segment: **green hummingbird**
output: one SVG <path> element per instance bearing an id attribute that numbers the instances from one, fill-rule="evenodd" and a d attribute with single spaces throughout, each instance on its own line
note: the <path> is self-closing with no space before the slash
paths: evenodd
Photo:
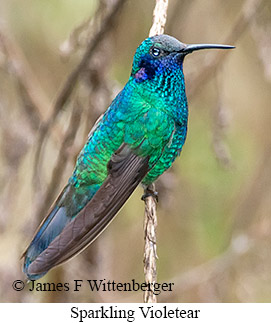
<path id="1" fill-rule="evenodd" d="M 106 228 L 135 189 L 141 183 L 146 187 L 152 183 L 169 168 L 180 153 L 184 144 L 187 132 L 188 109 L 183 70 L 183 61 L 187 54 L 203 49 L 230 49 L 235 47 L 226 45 L 206 44 L 187 45 L 170 36 L 164 34 L 145 39 L 136 50 L 133 62 L 132 71 L 128 81 L 122 90 L 116 97 L 103 115 L 99 118 L 90 132 L 86 143 L 78 157 L 74 171 L 67 184 L 50 210 L 24 254 L 24 272 L 30 280 L 38 279 L 53 267 L 66 261 L 83 250 Z"/>

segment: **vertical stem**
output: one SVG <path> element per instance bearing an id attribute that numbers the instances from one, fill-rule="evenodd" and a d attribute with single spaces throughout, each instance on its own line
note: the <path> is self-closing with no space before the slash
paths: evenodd
<path id="1" fill-rule="evenodd" d="M 167 12 L 168 4 L 169 0 L 156 0 L 156 4 L 153 13 L 153 21 L 152 26 L 150 30 L 149 35 L 150 37 L 156 35 L 162 34 L 164 33 L 165 23 L 166 25 Z"/>
<path id="2" fill-rule="evenodd" d="M 156 235 L 157 219 L 156 210 L 157 198 L 154 184 L 150 184 L 145 190 L 144 195 L 145 207 L 144 230 L 144 238 L 145 242 L 144 249 L 144 268 L 145 282 L 150 285 L 150 290 L 144 291 L 144 303 L 157 303 L 157 298 L 153 291 L 153 284 L 157 282 L 157 276 L 156 261 L 157 257 L 156 246 Z M 150 30 L 149 36 L 163 34 L 166 21 L 167 14 L 168 0 L 156 0 L 156 4 L 153 13 L 153 22 L 152 26 Z"/>
<path id="3" fill-rule="evenodd" d="M 157 257 L 156 246 L 156 230 L 157 224 L 156 205 L 157 201 L 154 195 L 155 193 L 155 187 L 153 183 L 146 188 L 144 193 L 146 197 L 144 198 L 145 204 L 144 232 L 145 245 L 144 248 L 144 268 L 145 282 L 150 285 L 151 289 L 144 292 L 144 303 L 156 303 L 157 299 L 153 292 L 153 284 L 156 283 L 157 279 L 156 261 Z"/>

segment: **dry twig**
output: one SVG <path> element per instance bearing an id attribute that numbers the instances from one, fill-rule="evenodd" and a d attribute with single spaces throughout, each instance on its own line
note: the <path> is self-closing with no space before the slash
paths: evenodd
<path id="1" fill-rule="evenodd" d="M 212 147 L 217 160 L 222 166 L 229 169 L 233 166 L 230 151 L 227 145 L 224 140 L 227 128 L 228 127 L 229 113 L 223 99 L 223 94 L 221 89 L 222 85 L 218 84 L 218 80 L 217 79 L 216 87 L 217 99 L 213 111 L 213 120 L 212 143 Z"/>
<path id="2" fill-rule="evenodd" d="M 174 281 L 175 287 L 175 291 L 184 293 L 196 287 L 198 288 L 202 285 L 207 283 L 212 284 L 218 277 L 218 280 L 221 284 L 221 276 L 226 274 L 229 269 L 232 268 L 238 259 L 252 251 L 255 245 L 255 241 L 249 236 L 244 233 L 240 233 L 237 235 L 233 236 L 229 246 L 223 253 L 218 256 L 211 259 L 210 260 L 172 278 L 170 281 Z M 164 294 L 162 297 L 162 301 L 165 302 L 173 301 L 176 296 L 176 292 L 168 294 Z"/>
<path id="3" fill-rule="evenodd" d="M 154 195 L 155 193 L 155 188 L 154 183 L 145 189 L 145 193 L 146 197 L 144 198 L 145 204 L 144 232 L 144 238 L 145 242 L 144 251 L 144 266 L 145 282 L 151 286 L 157 281 L 156 260 L 157 256 L 156 249 L 156 230 L 157 224 L 156 205 L 157 201 Z M 166 21 L 168 2 L 168 0 L 156 0 L 156 4 L 153 15 L 153 22 L 152 26 L 150 30 L 149 36 L 163 34 Z M 144 303 L 153 303 L 157 302 L 156 296 L 151 289 L 150 291 L 145 291 L 144 296 Z"/>
<path id="4" fill-rule="evenodd" d="M 19 96 L 21 100 L 24 111 L 28 118 L 27 119 L 33 131 L 36 132 L 39 127 L 47 119 L 47 112 L 52 107 L 46 94 L 43 90 L 24 54 L 16 42 L 7 35 L 7 31 L 1 25 L 0 34 L 0 53 L 2 53 L 4 57 L 6 70 L 10 73 L 15 80 Z M 61 129 L 56 127 L 52 133 L 54 141 L 58 143 L 58 139 L 62 134 Z"/>
<path id="5" fill-rule="evenodd" d="M 35 76 L 32 71 L 23 53 L 17 44 L 8 37 L 6 31 L 4 31 L 2 26 L 0 33 L 0 50 L 5 57 L 6 61 L 7 67 L 10 73 L 15 76 L 19 84 L 24 91 L 32 105 L 32 112 L 39 120 L 39 122 L 43 121 L 46 117 L 45 112 L 48 111 L 49 103 L 47 98 Z"/>
<path id="6" fill-rule="evenodd" d="M 115 19 L 120 9 L 126 0 L 117 0 L 112 8 L 110 12 L 105 19 L 101 27 L 93 37 L 92 41 L 88 45 L 84 55 L 83 55 L 82 59 L 68 77 L 58 95 L 53 108 L 53 112 L 51 116 L 45 126 L 45 128 L 50 127 L 65 104 L 68 100 L 71 94 L 78 79 L 82 73 L 89 62 L 95 51 L 98 46 L 110 30 Z"/>
<path id="7" fill-rule="evenodd" d="M 100 26 L 105 17 L 108 10 L 109 5 L 107 0 L 100 0 L 97 10 L 93 17 L 90 17 L 85 20 L 72 31 L 69 36 L 59 47 L 61 56 L 64 58 L 69 58 L 73 54 L 80 49 L 85 49 L 91 39 L 91 35 L 95 27 L 97 30 L 97 25 Z"/>
<path id="8" fill-rule="evenodd" d="M 156 258 L 157 260 L 156 238 L 157 218 L 156 209 L 156 205 L 157 201 L 154 196 L 155 192 L 155 187 L 153 183 L 145 189 L 145 193 L 146 197 L 144 197 L 145 206 L 144 221 L 144 238 L 145 242 L 144 249 L 144 266 L 145 282 L 150 285 L 150 290 L 144 291 L 144 303 L 156 303 L 157 301 L 156 295 L 153 292 L 153 284 L 156 283 L 157 279 Z"/>

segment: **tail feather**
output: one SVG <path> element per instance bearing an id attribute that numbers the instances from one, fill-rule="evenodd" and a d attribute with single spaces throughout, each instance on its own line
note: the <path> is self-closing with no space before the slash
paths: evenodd
<path id="1" fill-rule="evenodd" d="M 84 206 L 82 198 L 80 199 L 75 193 L 75 188 L 69 184 L 63 190 L 54 204 L 50 211 L 48 215 L 41 224 L 38 229 L 33 239 L 24 254 L 24 266 L 23 270 L 26 275 L 31 279 L 37 279 L 44 275 L 47 272 L 37 275 L 29 275 L 29 266 L 43 251 L 47 249 L 50 244 L 63 230 L 72 220 L 74 217 L 82 208 Z M 87 201 L 92 197 L 88 197 Z M 77 199 L 74 198 L 77 196 Z M 83 198 L 86 199 L 86 196 Z M 80 203 L 77 201 L 80 200 Z"/>

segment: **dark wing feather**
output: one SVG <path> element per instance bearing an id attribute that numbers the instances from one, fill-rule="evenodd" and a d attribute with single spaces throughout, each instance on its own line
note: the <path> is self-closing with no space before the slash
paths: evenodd
<path id="1" fill-rule="evenodd" d="M 43 252 L 29 265 L 28 272 L 33 275 L 46 272 L 55 266 L 60 264 L 74 256 L 88 246 L 106 227 L 111 221 L 135 189 L 149 170 L 148 165 L 149 157 L 139 157 L 126 145 L 122 145 L 120 149 L 113 155 L 108 165 L 109 175 L 103 184 L 91 200 L 69 224 L 64 229 L 59 236 L 56 237 L 44 252 Z"/>

